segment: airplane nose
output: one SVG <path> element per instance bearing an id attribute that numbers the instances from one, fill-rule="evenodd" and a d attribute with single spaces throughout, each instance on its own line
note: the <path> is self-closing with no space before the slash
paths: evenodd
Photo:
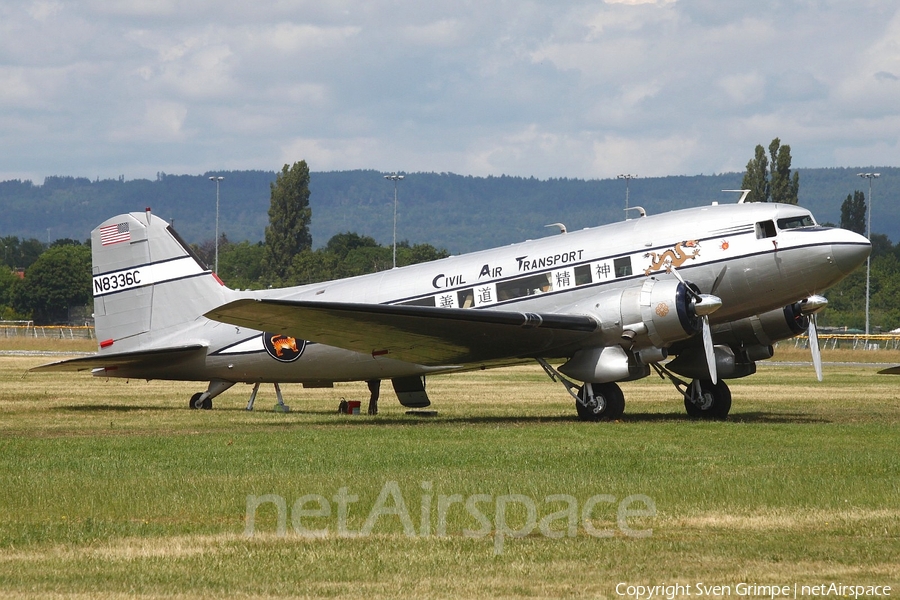
<path id="1" fill-rule="evenodd" d="M 849 274 L 859 266 L 865 262 L 871 251 L 871 244 L 866 237 L 850 232 L 845 232 L 845 238 L 838 243 L 832 243 L 832 255 L 835 266 L 844 274 Z"/>

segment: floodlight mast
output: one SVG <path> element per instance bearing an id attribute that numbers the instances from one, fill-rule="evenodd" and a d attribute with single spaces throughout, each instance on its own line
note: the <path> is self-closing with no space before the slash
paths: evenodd
<path id="1" fill-rule="evenodd" d="M 219 235 L 219 184 L 225 178 L 222 176 L 210 176 L 208 180 L 216 182 L 216 205 L 215 228 L 215 265 L 214 267 L 216 275 L 218 275 L 218 257 Z"/>
<path id="2" fill-rule="evenodd" d="M 871 225 L 872 203 L 872 180 L 876 178 L 880 177 L 880 173 L 857 173 L 858 176 L 868 180 L 867 213 L 867 217 L 866 236 L 871 244 Z M 865 315 L 865 335 L 868 337 L 870 333 L 870 265 L 871 254 L 867 257 L 866 264 L 866 292 Z M 867 338 L 866 343 L 868 346 L 868 340 Z"/>
<path id="3" fill-rule="evenodd" d="M 397 237 L 396 233 L 397 225 L 398 186 L 398 182 L 404 179 L 404 176 L 393 173 L 390 175 L 385 175 L 384 178 L 394 182 L 394 199 L 393 222 L 393 268 L 396 268 L 396 257 Z"/>
<path id="4" fill-rule="evenodd" d="M 620 179 L 624 179 L 626 182 L 625 211 L 625 217 L 628 221 L 629 201 L 629 186 L 630 180 L 635 179 L 639 176 L 635 174 L 620 174 L 615 178 Z"/>

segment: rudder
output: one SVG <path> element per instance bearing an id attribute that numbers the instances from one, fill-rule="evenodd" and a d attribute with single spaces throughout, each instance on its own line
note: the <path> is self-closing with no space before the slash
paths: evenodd
<path id="1" fill-rule="evenodd" d="M 117 352 L 150 347 L 173 332 L 183 330 L 185 323 L 196 321 L 203 313 L 227 300 L 228 290 L 212 272 L 204 267 L 196 256 L 167 222 L 151 214 L 149 210 L 144 213 L 127 213 L 107 220 L 91 232 L 95 330 L 102 350 L 114 345 Z"/>

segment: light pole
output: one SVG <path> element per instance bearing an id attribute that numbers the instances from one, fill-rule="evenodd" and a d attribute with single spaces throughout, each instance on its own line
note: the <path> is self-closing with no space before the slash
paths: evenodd
<path id="1" fill-rule="evenodd" d="M 396 268 L 396 250 L 397 238 L 396 234 L 397 220 L 398 190 L 398 182 L 404 179 L 404 175 L 393 174 L 384 176 L 385 179 L 390 180 L 394 182 L 394 200 L 393 223 L 393 267 Z"/>
<path id="2" fill-rule="evenodd" d="M 218 276 L 218 256 L 219 234 L 219 188 L 220 182 L 225 178 L 222 176 L 209 176 L 210 181 L 214 181 L 216 185 L 216 206 L 215 229 L 215 272 Z"/>
<path id="3" fill-rule="evenodd" d="M 619 174 L 616 179 L 624 179 L 626 182 L 625 212 L 626 221 L 628 219 L 629 201 L 629 186 L 630 180 L 634 179 L 638 177 L 636 174 Z"/>
<path id="4" fill-rule="evenodd" d="M 866 236 L 871 244 L 871 225 L 872 203 L 872 180 L 879 177 L 881 173 L 858 173 L 857 175 L 868 180 L 868 184 L 869 190 L 867 198 L 867 217 Z M 866 292 L 865 315 L 865 335 L 868 337 L 870 333 L 869 309 L 870 305 L 870 261 L 871 255 L 866 260 Z M 865 343 L 868 345 L 868 338 Z"/>

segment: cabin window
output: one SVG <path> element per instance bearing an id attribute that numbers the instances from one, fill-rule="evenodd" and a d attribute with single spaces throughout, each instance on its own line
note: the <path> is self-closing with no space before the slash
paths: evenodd
<path id="1" fill-rule="evenodd" d="M 550 274 L 544 273 L 542 274 L 532 275 L 511 280 L 497 283 L 496 287 L 497 301 L 503 301 L 546 292 L 551 290 Z"/>
<path id="2" fill-rule="evenodd" d="M 626 257 L 618 258 L 614 260 L 614 268 L 616 277 L 623 277 L 632 275 L 632 270 L 631 257 Z"/>
<path id="3" fill-rule="evenodd" d="M 807 227 L 814 227 L 815 223 L 810 215 L 802 215 L 804 216 L 799 216 L 780 219 L 777 222 L 778 228 L 782 230 L 786 230 Z"/>
<path id="4" fill-rule="evenodd" d="M 756 235 L 757 239 L 770 238 L 776 236 L 776 230 L 774 222 L 770 220 L 756 223 Z"/>
<path id="5" fill-rule="evenodd" d="M 584 285 L 592 282 L 591 269 L 590 265 L 583 265 L 574 268 L 575 282 L 576 286 Z"/>
<path id="6" fill-rule="evenodd" d="M 415 306 L 419 306 L 436 307 L 436 301 L 434 296 L 430 296 L 423 298 L 406 301 L 399 303 L 400 305 Z"/>
<path id="7" fill-rule="evenodd" d="M 457 294 L 458 302 L 458 307 L 463 308 L 471 308 L 474 304 L 474 296 L 473 289 L 468 289 L 464 290 L 460 290 Z"/>

